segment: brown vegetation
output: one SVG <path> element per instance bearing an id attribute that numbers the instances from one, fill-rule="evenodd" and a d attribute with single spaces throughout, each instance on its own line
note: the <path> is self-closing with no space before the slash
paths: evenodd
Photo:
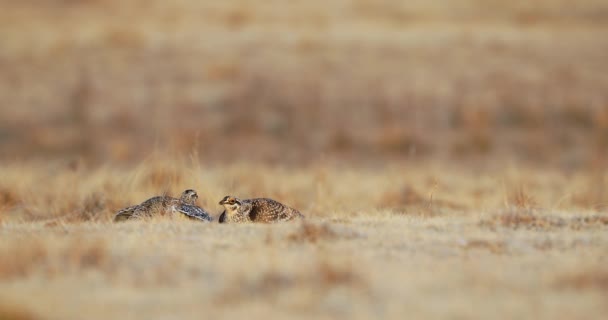
<path id="1" fill-rule="evenodd" d="M 469 314 L 460 308 L 473 302 L 486 306 L 476 311 L 491 317 L 505 300 L 518 305 L 527 312 L 537 307 L 521 301 L 540 299 L 554 307 L 543 309 L 542 318 L 551 318 L 561 310 L 577 310 L 570 316 L 581 315 L 592 318 L 604 309 L 601 272 L 595 276 L 591 271 L 606 254 L 608 215 L 570 197 L 573 190 L 590 190 L 600 180 L 586 171 L 565 173 L 560 170 L 521 168 L 470 171 L 465 167 L 433 164 L 395 165 L 389 168 L 342 167 L 325 163 L 302 167 L 281 167 L 259 164 L 206 165 L 188 160 L 152 158 L 135 167 L 90 167 L 84 163 L 75 169 L 68 163 L 16 163 L 0 166 L 0 173 L 14 200 L 0 210 L 0 299 L 25 300 L 36 291 L 40 305 L 23 304 L 34 313 L 57 318 L 78 319 L 78 309 L 72 306 L 74 298 L 90 311 L 89 318 L 102 319 L 136 309 L 139 317 L 177 314 L 189 318 L 184 310 L 227 317 L 248 315 L 255 310 L 255 317 L 278 317 L 300 311 L 313 316 L 333 315 L 365 318 L 382 315 L 398 319 L 407 311 L 424 318 L 438 312 L 445 316 Z M 272 197 L 300 209 L 307 218 L 302 222 L 267 225 L 220 225 L 162 218 L 116 224 L 111 222 L 114 211 L 157 194 L 178 195 L 185 188 L 196 188 L 202 205 L 217 217 L 222 208 L 216 202 L 226 194 Z M 568 296 L 572 290 L 581 291 L 579 299 Z M 505 315 L 517 315 L 503 309 Z"/>
<path id="2" fill-rule="evenodd" d="M 10 303 L 2 302 L 0 305 L 0 319 L 5 320 L 35 320 L 42 319 L 44 318 L 33 314 L 25 307 L 20 303 Z"/>
<path id="3" fill-rule="evenodd" d="M 0 0 L 0 320 L 55 319 L 243 319 L 404 319 L 526 319 L 607 319 L 605 270 L 608 244 L 608 36 L 608 2 L 601 0 L 482 1 L 478 0 L 426 1 L 310 1 Z M 115 211 L 159 194 L 177 195 L 187 187 L 198 190 L 199 204 L 217 217 L 222 208 L 216 203 L 225 195 L 274 198 L 304 212 L 305 221 L 268 225 L 220 225 L 160 217 L 123 223 L 111 223 Z"/>
<path id="4" fill-rule="evenodd" d="M 302 222 L 298 231 L 288 236 L 288 240 L 296 242 L 301 242 L 306 241 L 315 243 L 319 241 L 331 241 L 338 237 L 337 233 L 333 230 L 326 224 L 318 225 L 312 223 L 306 222 Z"/>
<path id="5" fill-rule="evenodd" d="M 599 290 L 608 293 L 608 272 L 602 267 L 580 271 L 573 274 L 561 276 L 556 282 L 556 286 L 562 289 L 590 290 Z"/>
<path id="6" fill-rule="evenodd" d="M 154 151 L 182 154 L 196 152 L 206 161 L 222 161 L 234 157 L 282 163 L 308 163 L 324 158 L 374 160 L 390 158 L 472 160 L 486 157 L 580 168 L 606 156 L 608 75 L 606 28 L 608 7 L 602 0 L 583 0 L 574 4 L 553 0 L 525 4 L 459 0 L 443 6 L 438 3 L 383 1 L 373 4 L 364 0 L 331 4 L 321 1 L 251 4 L 244 0 L 218 3 L 210 1 L 128 1 L 23 1 L 5 4 L 0 15 L 3 49 L 0 59 L 0 144 L 3 160 L 26 157 L 83 158 L 91 162 L 139 160 Z"/>
<path id="7" fill-rule="evenodd" d="M 601 228 L 608 225 L 608 215 L 604 214 L 571 216 L 567 217 L 557 214 L 551 214 L 544 212 L 529 210 L 508 209 L 501 213 L 495 215 L 491 218 L 481 222 L 481 226 L 488 226 L 494 228 L 498 226 L 517 229 L 518 228 L 527 228 L 539 230 L 557 228 L 568 228 L 576 230 L 590 228 Z"/>

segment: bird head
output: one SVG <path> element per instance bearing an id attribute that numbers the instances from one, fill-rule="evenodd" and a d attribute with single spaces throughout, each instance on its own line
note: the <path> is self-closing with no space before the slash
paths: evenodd
<path id="1" fill-rule="evenodd" d="M 225 207 L 227 211 L 234 212 L 232 211 L 237 211 L 240 206 L 242 205 L 242 201 L 238 198 L 231 196 L 225 196 L 219 203 L 219 204 L 224 206 Z"/>
<path id="2" fill-rule="evenodd" d="M 188 189 L 184 191 L 181 196 L 180 199 L 183 203 L 190 204 L 192 205 L 195 204 L 197 199 L 198 199 L 198 195 L 196 191 L 192 189 Z"/>

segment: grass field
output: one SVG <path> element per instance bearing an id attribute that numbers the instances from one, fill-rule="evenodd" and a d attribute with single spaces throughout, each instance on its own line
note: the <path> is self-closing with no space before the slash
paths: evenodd
<path id="1" fill-rule="evenodd" d="M 443 165 L 419 164 L 381 168 L 343 168 L 329 163 L 297 168 L 245 164 L 216 167 L 196 165 L 191 160 L 179 162 L 150 159 L 138 166 L 120 169 L 108 167 L 90 170 L 63 164 L 21 164 L 0 168 L 2 218 L 0 228 L 0 319 L 41 319 L 176 318 L 197 319 L 203 317 L 302 318 L 467 318 L 604 319 L 608 313 L 605 302 L 608 295 L 608 216 L 605 211 L 606 173 L 581 172 L 565 175 L 559 171 L 521 170 L 514 167 L 479 172 Z M 201 205 L 217 215 L 222 208 L 215 203 L 225 194 L 272 197 L 302 210 L 307 215 L 306 222 L 280 225 L 222 225 L 167 218 L 112 224 L 112 213 L 120 208 L 141 201 L 162 190 L 174 195 L 191 186 L 199 191 Z"/>
<path id="2" fill-rule="evenodd" d="M 0 0 L 0 320 L 265 318 L 372 319 L 608 319 L 608 16 L 607 0 L 511 0 L 409 0 L 207 1 L 189 0 Z M 217 216 L 222 196 L 270 197 L 303 211 L 306 221 L 279 225 L 219 225 L 169 218 L 112 224 L 116 210 L 164 193 L 176 196 L 187 187 L 198 190 L 199 204 Z"/>
<path id="3" fill-rule="evenodd" d="M 85 157 L 96 163 L 134 161 L 158 148 L 183 155 L 196 149 L 207 161 L 225 162 L 228 157 L 276 163 L 313 163 L 323 156 L 349 160 L 392 157 L 463 159 L 486 157 L 574 167 L 585 166 L 608 148 L 608 7 L 604 0 L 582 0 L 574 4 L 562 0 L 520 1 L 457 0 L 453 1 L 265 1 L 261 3 L 246 1 L 140 1 L 94 0 L 44 1 L 3 2 L 0 14 L 0 36 L 3 40 L 0 57 L 0 133 L 1 159 Z"/>
<path id="4" fill-rule="evenodd" d="M 45 226 L 41 224 L 3 224 L 2 229 L 2 256 L 0 294 L 3 303 L 0 312 L 1 319 L 28 319 L 26 315 L 10 317 L 10 313 L 40 315 L 39 319 L 90 319 L 125 318 L 184 319 L 249 317 L 254 318 L 371 318 L 402 319 L 404 315 L 419 318 L 467 318 L 604 319 L 607 313 L 606 226 L 599 225 L 530 227 L 524 223 L 519 229 L 501 225 L 495 229 L 480 226 L 478 217 L 450 216 L 430 219 L 419 216 L 392 216 L 386 212 L 370 217 L 354 217 L 338 221 L 314 219 L 306 224 L 273 226 L 261 225 L 227 226 L 181 222 L 130 223 L 119 225 L 92 223 Z"/>

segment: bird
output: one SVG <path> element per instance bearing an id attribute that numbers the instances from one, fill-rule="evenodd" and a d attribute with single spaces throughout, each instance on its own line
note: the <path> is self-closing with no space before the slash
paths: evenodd
<path id="1" fill-rule="evenodd" d="M 288 221 L 305 218 L 299 211 L 272 199 L 266 198 L 245 199 L 243 200 L 233 196 L 226 196 L 218 203 L 224 206 L 225 210 L 219 217 L 219 223 L 247 223 L 251 222 L 264 223 L 271 223 Z"/>
<path id="2" fill-rule="evenodd" d="M 207 212 L 202 208 L 195 205 L 186 204 L 182 203 L 181 205 L 177 207 L 177 212 L 181 213 L 182 214 L 191 219 L 198 220 L 200 220 L 210 222 L 213 220 L 209 213 Z"/>
<path id="3" fill-rule="evenodd" d="M 166 195 L 156 196 L 146 200 L 140 204 L 132 206 L 119 210 L 114 217 L 114 222 L 149 217 L 156 215 L 162 215 L 171 214 L 179 212 L 189 218 L 205 221 L 210 221 L 212 220 L 209 214 L 203 209 L 195 205 L 198 198 L 198 195 L 194 189 L 188 189 L 183 191 L 179 199 L 174 198 Z"/>

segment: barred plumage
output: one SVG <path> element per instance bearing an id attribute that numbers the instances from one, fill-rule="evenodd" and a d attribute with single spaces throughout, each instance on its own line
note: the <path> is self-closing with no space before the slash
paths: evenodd
<path id="1" fill-rule="evenodd" d="M 180 200 L 166 195 L 153 197 L 141 203 L 141 204 L 132 206 L 119 210 L 115 216 L 114 221 L 120 221 L 150 217 L 158 215 L 164 216 L 162 215 L 173 214 L 178 212 L 190 218 L 206 221 L 211 221 L 209 215 L 201 208 L 195 205 L 198 198 L 198 195 L 195 190 L 188 189 L 181 193 Z"/>
<path id="2" fill-rule="evenodd" d="M 213 220 L 209 214 L 203 209 L 195 205 L 182 204 L 182 205 L 177 208 L 177 211 L 183 214 L 189 218 L 194 219 L 211 222 Z"/>
<path id="3" fill-rule="evenodd" d="M 226 196 L 221 200 L 219 204 L 225 206 L 225 210 L 220 216 L 219 223 L 245 223 L 249 222 L 270 223 L 289 221 L 296 219 L 300 219 L 304 217 L 298 210 L 294 209 L 272 199 L 266 198 L 247 199 L 243 200 L 230 196 Z"/>

